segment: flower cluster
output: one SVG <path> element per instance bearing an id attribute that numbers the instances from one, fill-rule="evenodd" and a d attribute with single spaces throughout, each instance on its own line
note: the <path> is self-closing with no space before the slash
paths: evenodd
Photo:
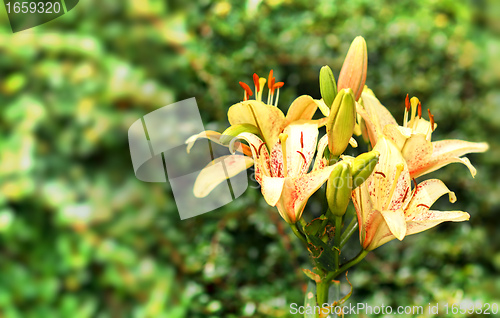
<path id="1" fill-rule="evenodd" d="M 293 231 L 306 245 L 314 261 L 314 271 L 305 273 L 317 283 L 317 303 L 323 304 L 332 279 L 363 258 L 366 253 L 395 238 L 402 240 L 405 236 L 421 232 L 446 221 L 464 221 L 469 219 L 469 214 L 461 211 L 431 211 L 432 204 L 444 194 L 448 194 L 451 202 L 456 200 L 455 195 L 439 179 L 428 179 L 417 184 L 415 179 L 451 163 L 458 162 L 467 166 L 474 178 L 476 170 L 464 155 L 473 152 L 485 152 L 488 148 L 488 144 L 454 140 L 431 141 L 432 134 L 437 126 L 430 111 L 427 120 L 422 117 L 422 103 L 415 97 L 406 96 L 403 126 L 399 124 L 365 84 L 367 73 L 367 51 L 365 39 L 358 37 L 351 44 L 338 78 L 338 86 L 330 67 L 324 66 L 319 72 L 321 100 L 306 95 L 298 97 L 289 107 L 286 115 L 278 108 L 279 92 L 284 82 L 276 82 L 272 70 L 267 78 L 253 74 L 254 92 L 247 84 L 240 82 L 244 92 L 244 100 L 230 107 L 228 113 L 230 126 L 222 133 L 207 130 L 187 140 L 189 150 L 198 138 L 206 138 L 230 148 L 233 154 L 215 160 L 199 174 L 193 193 L 199 197 L 204 197 L 228 176 L 232 176 L 253 165 L 257 182 L 261 185 L 262 196 L 269 205 L 276 206 L 283 219 L 290 224 Z M 319 218 L 307 222 L 303 216 L 308 199 L 325 183 L 328 210 Z M 339 264 L 340 252 L 346 239 L 358 228 L 362 252 L 354 259 L 343 265 Z M 348 146 L 358 147 L 353 135 L 362 136 L 371 150 L 354 158 L 343 154 Z M 344 230 L 344 215 L 351 199 L 358 217 Z M 213 165 L 224 159 L 229 174 L 220 175 Z M 234 156 L 245 158 L 246 166 L 232 164 Z M 326 125 L 326 134 L 318 139 L 318 129 Z M 267 83 L 267 102 L 263 102 L 263 93 Z M 319 108 L 321 114 L 319 119 L 312 119 Z"/>

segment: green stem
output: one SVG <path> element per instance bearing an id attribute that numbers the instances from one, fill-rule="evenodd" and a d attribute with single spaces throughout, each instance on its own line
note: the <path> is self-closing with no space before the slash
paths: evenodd
<path id="1" fill-rule="evenodd" d="M 323 280 L 324 281 L 330 281 L 334 279 L 340 274 L 361 261 L 367 255 L 369 251 L 363 250 L 357 255 L 357 256 L 341 266 L 338 270 L 329 273 Z"/>
<path id="2" fill-rule="evenodd" d="M 337 271 L 339 267 L 340 251 L 341 236 L 342 220 L 342 216 L 335 216 L 335 226 L 334 247 L 334 257 L 335 255 L 334 264 L 335 268 Z"/>
<path id="3" fill-rule="evenodd" d="M 358 224 L 357 219 L 355 216 L 348 226 L 344 233 L 342 234 L 341 239 L 340 248 L 342 248 L 347 242 L 351 236 L 355 233 L 358 228 Z"/>
<path id="4" fill-rule="evenodd" d="M 296 224 L 290 224 L 290 226 L 295 235 L 307 246 L 308 243 L 305 237 L 298 229 Z"/>
<path id="5" fill-rule="evenodd" d="M 328 298 L 330 283 L 329 281 L 321 281 L 323 282 L 319 282 L 316 284 L 316 288 L 317 302 L 319 306 L 322 306 L 323 304 L 328 302 Z"/>

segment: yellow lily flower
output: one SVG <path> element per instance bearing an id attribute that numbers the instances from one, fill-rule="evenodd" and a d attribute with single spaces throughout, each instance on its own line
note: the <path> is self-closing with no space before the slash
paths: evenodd
<path id="1" fill-rule="evenodd" d="M 255 100 L 248 100 L 254 93 L 247 84 L 239 82 L 244 90 L 244 100 L 230 107 L 228 113 L 228 117 L 231 127 L 223 133 L 207 130 L 191 137 L 186 141 L 188 154 L 198 138 L 205 138 L 222 145 L 228 146 L 227 137 L 235 137 L 224 134 L 232 128 L 239 126 L 244 130 L 248 127 L 254 128 L 251 135 L 263 137 L 261 141 L 265 146 L 267 154 L 278 141 L 279 135 L 292 123 L 308 123 L 317 128 L 322 126 L 327 122 L 327 117 L 317 120 L 311 120 L 317 110 L 319 102 L 311 97 L 306 95 L 298 97 L 290 106 L 286 116 L 277 106 L 279 95 L 279 89 L 283 86 L 283 82 L 275 82 L 272 69 L 268 80 L 261 78 L 254 74 L 253 79 L 255 86 Z M 237 157 L 225 156 L 214 160 L 203 169 L 197 179 L 194 188 L 194 194 L 198 197 L 205 197 L 219 184 L 228 178 L 251 167 L 254 163 L 256 150 L 250 148 L 255 142 L 248 145 L 232 142 L 233 151 L 236 147 L 240 153 Z M 267 80 L 269 92 L 267 103 L 262 102 L 262 94 Z M 228 170 L 225 175 L 221 174 L 218 165 L 224 163 Z M 260 161 L 260 160 L 255 161 L 256 171 Z M 259 142 L 259 152 L 262 152 L 262 146 Z M 243 136 L 251 134 L 247 131 Z M 238 131 L 237 127 L 232 131 Z"/>
<path id="2" fill-rule="evenodd" d="M 484 142 L 477 143 L 460 140 L 446 140 L 431 142 L 432 133 L 437 126 L 434 121 L 434 117 L 428 109 L 429 121 L 422 118 L 422 107 L 420 101 L 415 97 L 409 100 L 407 95 L 405 103 L 405 113 L 403 126 L 399 126 L 388 110 L 380 103 L 371 90 L 366 89 L 362 94 L 363 107 L 357 105 L 357 111 L 364 120 L 367 134 L 371 143 L 374 147 L 380 135 L 384 135 L 393 141 L 402 154 L 407 163 L 411 178 L 415 178 L 436 170 L 450 163 L 458 162 L 462 163 L 468 167 L 474 178 L 476 170 L 467 158 L 461 156 L 468 153 L 485 152 L 490 147 Z"/>
<path id="3" fill-rule="evenodd" d="M 307 121 L 315 124 L 320 127 L 326 124 L 327 118 L 323 118 L 318 120 L 312 120 L 313 115 L 316 113 L 319 101 L 315 100 L 310 96 L 306 95 L 302 95 L 293 101 L 288 110 L 286 116 L 283 113 L 277 106 L 279 97 L 279 89 L 283 86 L 283 82 L 276 83 L 271 69 L 268 80 L 262 77 L 260 78 L 254 73 L 255 96 L 255 100 L 249 100 L 248 97 L 254 95 L 249 86 L 244 83 L 240 82 L 245 91 L 244 96 L 244 101 L 231 106 L 228 111 L 228 119 L 231 126 L 246 124 L 253 125 L 258 129 L 263 140 L 267 145 L 269 150 L 277 142 L 279 134 L 290 124 L 296 121 Z M 269 90 L 267 103 L 263 103 L 262 92 L 267 80 Z"/>
<path id="4" fill-rule="evenodd" d="M 456 201 L 455 194 L 448 189 L 441 180 L 432 179 L 421 182 L 412 191 L 410 174 L 407 164 L 397 146 L 388 138 L 384 136 L 380 136 L 374 150 L 380 152 L 380 157 L 373 174 L 360 186 L 352 192 L 352 199 L 358 217 L 360 241 L 364 249 L 370 251 L 396 238 L 402 241 L 405 236 L 424 231 L 446 221 L 458 222 L 469 220 L 469 214 L 461 211 L 449 211 L 445 212 L 429 210 L 433 203 L 444 194 L 448 193 L 452 203 Z"/>
<path id="5" fill-rule="evenodd" d="M 317 146 L 318 128 L 316 124 L 308 123 L 292 123 L 285 128 L 269 153 L 265 144 L 260 138 L 250 133 L 242 133 L 232 140 L 231 149 L 236 138 L 247 141 L 253 153 L 256 179 L 261 186 L 261 191 L 267 203 L 272 206 L 276 206 L 283 219 L 289 223 L 295 223 L 300 219 L 305 206 L 309 198 L 328 178 L 334 166 L 327 166 L 327 161 L 323 157 L 323 153 L 328 143 L 327 138 L 322 138 L 319 144 L 315 164 L 312 171 L 308 172 Z"/>
<path id="6" fill-rule="evenodd" d="M 373 150 L 380 152 L 380 157 L 373 174 L 360 186 L 351 193 L 358 219 L 361 245 L 366 250 L 372 250 L 396 238 L 401 240 L 406 236 L 424 231 L 446 221 L 452 221 L 456 222 L 468 220 L 470 214 L 460 211 L 449 211 L 445 212 L 430 210 L 431 205 L 441 196 L 448 193 L 450 198 L 450 202 L 456 202 L 456 196 L 439 179 L 432 179 L 421 182 L 412 191 L 411 186 L 411 178 L 407 163 L 396 144 L 386 137 L 380 134 L 378 141 Z"/>

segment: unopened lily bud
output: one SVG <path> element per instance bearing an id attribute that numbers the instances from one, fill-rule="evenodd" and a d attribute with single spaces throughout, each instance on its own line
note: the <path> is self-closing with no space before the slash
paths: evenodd
<path id="1" fill-rule="evenodd" d="M 365 84 L 367 71 L 367 48 L 366 43 L 363 37 L 357 36 L 351 44 L 343 64 L 338 81 L 338 90 L 349 88 L 353 90 L 356 102 L 360 97 Z"/>
<path id="2" fill-rule="evenodd" d="M 250 124 L 236 124 L 238 125 L 233 125 L 226 129 L 222 134 L 220 138 L 220 142 L 225 145 L 230 143 L 233 138 L 237 136 L 241 133 L 246 132 L 254 134 L 260 137 L 260 133 L 259 129 L 255 126 Z"/>
<path id="3" fill-rule="evenodd" d="M 330 152 L 333 156 L 340 156 L 344 151 L 346 149 L 354 130 L 356 116 L 355 103 L 353 93 L 350 88 L 339 91 L 338 95 L 337 95 L 331 108 L 326 127 L 328 138 L 328 145 Z"/>
<path id="4" fill-rule="evenodd" d="M 323 66 L 320 71 L 320 92 L 324 102 L 330 109 L 337 94 L 337 88 L 334 76 L 332 71 L 329 66 Z"/>
<path id="5" fill-rule="evenodd" d="M 337 216 L 341 216 L 345 214 L 347 207 L 351 197 L 352 187 L 352 181 L 351 168 L 349 163 L 345 162 L 341 162 L 337 164 L 334 169 L 333 169 L 327 182 L 327 187 L 326 194 L 329 208 L 332 213 Z"/>
<path id="6" fill-rule="evenodd" d="M 378 161 L 380 154 L 378 151 L 371 151 L 366 153 L 362 154 L 355 158 L 351 162 L 351 169 L 353 181 L 353 189 L 359 186 L 372 174 L 375 167 Z"/>

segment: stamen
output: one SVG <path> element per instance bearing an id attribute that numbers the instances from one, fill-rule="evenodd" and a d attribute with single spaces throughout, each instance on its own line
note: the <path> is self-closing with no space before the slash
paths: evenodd
<path id="1" fill-rule="evenodd" d="M 419 119 L 422 118 L 422 109 L 421 105 L 422 106 L 420 101 L 419 100 L 418 109 L 418 117 Z"/>
<path id="2" fill-rule="evenodd" d="M 434 119 L 434 115 L 432 115 L 430 109 L 428 109 L 429 117 L 432 131 L 434 131 L 434 126 L 435 124 Z"/>
<path id="3" fill-rule="evenodd" d="M 253 75 L 253 79 L 255 87 L 256 92 L 257 94 L 260 90 L 259 80 L 259 76 L 255 73 Z"/>
<path id="4" fill-rule="evenodd" d="M 387 207 L 389 206 L 392 200 L 398 181 L 399 177 L 400 177 L 401 173 L 404 169 L 404 164 L 402 163 L 398 163 L 396 166 L 396 173 L 394 181 L 392 185 L 392 187 L 389 193 L 387 205 Z"/>
<path id="5" fill-rule="evenodd" d="M 405 101 L 405 105 L 406 111 L 410 111 L 410 106 L 411 106 L 409 98 L 409 94 L 407 94 L 406 97 Z"/>
<path id="6" fill-rule="evenodd" d="M 278 82 L 274 84 L 273 88 L 277 90 L 276 97 L 274 105 L 275 106 L 277 107 L 278 102 L 279 98 L 279 90 L 284 84 L 284 82 Z"/>
<path id="7" fill-rule="evenodd" d="M 244 97 L 244 101 L 248 100 L 253 94 L 253 93 L 249 86 L 245 83 L 240 81 L 239 84 L 245 91 Z"/>
<path id="8" fill-rule="evenodd" d="M 430 209 L 430 207 L 424 204 L 419 204 L 415 207 L 419 208 L 418 207 L 422 206 L 428 209 Z"/>
<path id="9" fill-rule="evenodd" d="M 281 142 L 282 151 L 283 161 L 283 174 L 285 178 L 287 175 L 287 165 L 286 146 L 286 141 L 288 137 L 288 134 L 282 133 L 279 136 L 279 138 Z"/>
<path id="10" fill-rule="evenodd" d="M 302 168 L 306 163 L 306 158 L 304 154 L 300 151 L 296 151 L 302 156 L 303 162 L 301 168 L 302 170 Z"/>
<path id="11" fill-rule="evenodd" d="M 256 154 L 257 160 L 259 157 L 259 152 L 256 147 L 252 144 L 249 145 L 254 149 L 254 150 Z"/>
<path id="12" fill-rule="evenodd" d="M 403 127 L 406 127 L 408 123 L 408 113 L 410 109 L 409 95 L 407 93 L 405 101 L 405 107 L 404 120 Z"/>
<path id="13" fill-rule="evenodd" d="M 407 195 L 410 188 L 408 186 L 405 191 L 405 192 L 403 199 L 403 203 L 406 199 Z"/>
<path id="14" fill-rule="evenodd" d="M 386 178 L 385 174 L 382 172 L 375 172 L 375 174 L 379 174 L 383 176 L 385 178 Z"/>
<path id="15" fill-rule="evenodd" d="M 271 84 L 273 76 L 273 70 L 271 69 L 269 74 L 268 81 L 268 87 L 270 91 L 272 88 L 272 84 Z"/>
<path id="16" fill-rule="evenodd" d="M 258 154 L 259 156 L 261 151 L 261 150 L 265 144 L 266 143 L 262 143 L 259 147 L 257 152 Z"/>

